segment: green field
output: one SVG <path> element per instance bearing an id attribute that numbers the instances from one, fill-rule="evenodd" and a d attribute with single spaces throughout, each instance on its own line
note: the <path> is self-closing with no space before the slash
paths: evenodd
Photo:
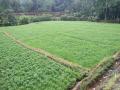
<path id="1" fill-rule="evenodd" d="M 54 62 L 46 57 L 39 54 L 35 52 L 25 48 L 17 44 L 10 39 L 1 32 L 0 33 L 0 90 L 66 90 L 69 85 L 73 82 L 77 81 L 76 80 L 80 75 L 80 73 L 73 71 L 70 69 L 60 64 Z"/>
<path id="2" fill-rule="evenodd" d="M 30 24 L 18 26 L 6 27 L 0 27 L 0 90 L 17 90 L 15 89 L 22 90 L 65 90 L 76 82 L 76 80 L 83 78 L 83 74 L 82 70 L 78 69 L 71 69 L 59 63 L 55 62 L 49 58 L 25 47 L 17 43 L 8 36 L 3 33 L 5 32 L 10 33 L 12 36 L 26 44 L 34 48 L 40 48 L 58 57 L 60 57 L 66 60 L 79 65 L 83 67 L 83 71 L 85 67 L 86 68 L 90 69 L 90 68 L 94 67 L 102 61 L 105 57 L 113 55 L 116 52 L 120 50 L 120 26 L 119 24 L 97 23 L 93 22 L 77 21 L 69 21 L 51 21 L 47 22 L 33 23 Z M 87 74 L 90 75 L 89 71 Z M 101 73 L 102 71 L 104 69 L 101 69 Z M 75 71 L 78 70 L 80 71 Z"/>
<path id="3" fill-rule="evenodd" d="M 49 22 L 43 22 L 30 24 L 21 26 L 9 27 L 5 28 L 1 28 L 1 30 L 6 30 L 11 33 L 12 33 L 13 36 L 27 44 L 31 46 L 36 48 L 40 48 L 45 50 L 52 54 L 65 59 L 74 63 L 76 63 L 84 67 L 90 68 L 95 66 L 97 64 L 105 57 L 109 56 L 113 54 L 117 51 L 120 50 L 120 26 L 119 24 L 115 24 L 101 23 L 78 21 L 74 22 L 65 21 L 67 22 L 61 21 L 51 21 Z"/>

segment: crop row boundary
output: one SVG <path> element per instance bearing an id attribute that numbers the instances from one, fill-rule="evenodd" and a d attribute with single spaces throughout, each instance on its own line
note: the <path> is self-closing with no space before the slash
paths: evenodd
<path id="1" fill-rule="evenodd" d="M 18 44 L 24 47 L 25 48 L 29 49 L 36 52 L 41 54 L 49 58 L 49 59 L 61 64 L 62 65 L 63 65 L 73 70 L 78 71 L 81 73 L 85 73 L 84 74 L 88 73 L 89 69 L 88 68 L 84 68 L 81 66 L 77 64 L 70 62 L 69 61 L 64 59 L 51 54 L 42 49 L 38 48 L 35 48 L 28 45 L 17 39 L 13 36 L 12 35 L 11 33 L 7 32 L 4 31 L 3 33 L 8 37 Z"/>
<path id="2" fill-rule="evenodd" d="M 113 66 L 116 62 L 120 61 L 120 51 L 118 51 L 115 55 L 108 57 L 105 58 L 97 65 L 96 66 L 93 70 L 91 70 L 88 76 L 82 80 L 78 82 L 72 90 L 86 90 L 93 84 L 104 74 L 106 70 L 110 70 L 108 69 Z"/>

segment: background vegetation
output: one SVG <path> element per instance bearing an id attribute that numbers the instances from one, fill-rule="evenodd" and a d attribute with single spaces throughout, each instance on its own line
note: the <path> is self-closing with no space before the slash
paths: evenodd
<path id="1" fill-rule="evenodd" d="M 37 15 L 41 16 L 41 13 L 43 13 L 47 12 L 53 15 L 54 19 L 52 17 L 52 20 L 71 20 L 77 21 L 75 20 L 82 20 L 99 21 L 116 22 L 120 22 L 120 0 L 0 0 L 0 12 L 5 12 L 7 10 L 8 12 L 8 10 L 13 12 L 17 15 L 25 14 L 30 15 Z M 11 20 L 14 22 L 11 24 L 11 23 L 10 20 L 7 20 L 8 17 L 6 15 L 6 21 L 2 21 L 2 15 L 0 15 L 0 22 L 2 22 L 3 26 L 5 22 L 5 25 L 12 25 L 13 25 L 15 20 Z M 51 19 L 45 16 L 46 17 L 38 18 L 35 20 L 32 21 L 42 21 L 51 20 Z M 25 18 L 26 21 L 19 21 L 22 22 L 28 23 L 27 21 Z M 8 24 L 9 22 L 10 24 Z M 60 18 L 57 18 L 58 17 Z M 38 19 L 40 20 L 37 20 Z M 6 23 L 7 21 L 7 24 Z"/>

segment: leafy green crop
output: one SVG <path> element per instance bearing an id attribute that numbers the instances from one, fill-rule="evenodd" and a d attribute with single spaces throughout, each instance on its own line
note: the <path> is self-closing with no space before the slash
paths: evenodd
<path id="1" fill-rule="evenodd" d="M 76 78 L 78 78 L 80 73 L 70 70 L 72 69 L 67 68 L 64 66 L 54 62 L 54 61 L 48 59 L 48 58 L 37 53 L 22 47 L 17 44 L 11 40 L 2 33 L 0 31 L 0 90 L 65 90 L 71 83 L 76 81 Z"/>
<path id="2" fill-rule="evenodd" d="M 59 57 L 61 57 L 68 60 L 81 65 L 84 67 L 88 67 L 89 68 L 93 67 L 100 62 L 103 58 L 107 56 L 111 56 L 114 53 L 120 49 L 120 24 L 113 24 L 103 23 L 87 22 L 81 21 L 83 22 L 77 21 L 70 22 L 60 21 L 52 21 L 48 22 L 45 22 L 29 24 L 29 25 L 18 26 L 14 27 L 2 28 L 2 30 L 7 30 L 13 34 L 16 38 L 22 41 L 27 44 L 37 48 L 41 48 Z"/>

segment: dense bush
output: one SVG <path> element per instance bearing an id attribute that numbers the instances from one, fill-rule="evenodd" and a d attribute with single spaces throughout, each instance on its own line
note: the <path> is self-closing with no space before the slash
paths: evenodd
<path id="1" fill-rule="evenodd" d="M 18 23 L 18 22 L 15 16 L 14 16 L 10 14 L 9 16 L 8 14 L 8 18 L 9 24 L 7 25 L 17 25 Z"/>
<path id="2" fill-rule="evenodd" d="M 20 25 L 29 24 L 30 22 L 30 18 L 28 17 L 21 17 L 23 18 L 19 18 L 19 23 Z"/>
<path id="3" fill-rule="evenodd" d="M 6 12 L 1 12 L 0 15 L 0 26 L 11 26 L 19 24 L 18 23 L 18 22 L 14 14 L 9 11 L 4 11 Z"/>

